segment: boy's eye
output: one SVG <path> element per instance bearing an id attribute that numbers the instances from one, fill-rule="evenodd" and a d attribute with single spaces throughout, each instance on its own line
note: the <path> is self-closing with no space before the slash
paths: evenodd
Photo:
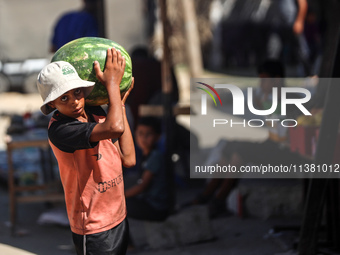
<path id="1" fill-rule="evenodd" d="M 67 96 L 63 96 L 62 98 L 61 96 L 61 101 L 63 102 L 67 101 Z"/>
<path id="2" fill-rule="evenodd" d="M 77 95 L 81 93 L 81 89 L 76 89 L 75 91 L 75 95 L 76 93 Z"/>

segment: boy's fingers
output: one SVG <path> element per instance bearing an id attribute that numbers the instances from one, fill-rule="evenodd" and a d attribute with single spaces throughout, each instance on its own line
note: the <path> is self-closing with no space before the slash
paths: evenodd
<path id="1" fill-rule="evenodd" d="M 133 88 L 134 86 L 134 77 L 132 77 L 132 80 L 131 85 L 129 89 L 130 92 Z"/>
<path id="2" fill-rule="evenodd" d="M 126 60 L 124 56 L 123 57 L 122 68 L 125 69 L 126 64 Z"/>
<path id="3" fill-rule="evenodd" d="M 105 62 L 110 63 L 112 62 L 112 55 L 113 57 L 112 49 L 107 49 L 107 61 Z"/>
<path id="4" fill-rule="evenodd" d="M 93 68 L 96 73 L 97 80 L 98 79 L 101 83 L 103 80 L 103 76 L 104 74 L 100 68 L 100 65 L 98 61 L 94 61 L 93 66 L 94 64 Z"/>
<path id="5" fill-rule="evenodd" d="M 117 50 L 115 48 L 111 48 L 112 54 L 112 61 L 114 64 L 117 60 Z"/>
<path id="6" fill-rule="evenodd" d="M 117 61 L 119 66 L 123 66 L 122 65 L 124 58 L 122 55 L 120 50 L 117 50 Z"/>
<path id="7" fill-rule="evenodd" d="M 122 61 L 120 63 L 121 68 L 125 70 L 126 62 L 126 60 L 124 56 L 121 56 Z"/>
<path id="8" fill-rule="evenodd" d="M 98 61 L 94 61 L 94 69 L 96 73 L 97 75 L 97 73 L 101 73 L 102 72 L 100 68 L 100 65 Z"/>
<path id="9" fill-rule="evenodd" d="M 121 52 L 119 49 L 116 50 L 117 52 L 118 59 L 121 59 L 121 55 L 122 57 Z"/>
<path id="10" fill-rule="evenodd" d="M 134 77 L 132 77 L 132 80 L 130 88 L 124 93 L 122 101 L 124 104 L 126 100 L 134 86 Z"/>

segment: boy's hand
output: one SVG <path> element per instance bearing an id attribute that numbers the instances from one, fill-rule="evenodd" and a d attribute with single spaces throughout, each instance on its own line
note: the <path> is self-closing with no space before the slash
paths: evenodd
<path id="1" fill-rule="evenodd" d="M 122 104 L 125 104 L 126 100 L 134 86 L 134 77 L 132 77 L 132 80 L 130 88 L 128 90 L 122 94 Z"/>
<path id="2" fill-rule="evenodd" d="M 125 63 L 126 65 L 125 58 L 120 54 L 122 53 L 114 48 L 112 48 L 107 50 L 107 57 L 105 65 L 104 72 L 101 71 L 99 62 L 97 61 L 94 62 L 94 69 L 96 73 L 96 76 L 101 83 L 108 89 L 109 86 L 116 85 L 119 87 L 121 81 L 124 73 L 125 67 Z"/>

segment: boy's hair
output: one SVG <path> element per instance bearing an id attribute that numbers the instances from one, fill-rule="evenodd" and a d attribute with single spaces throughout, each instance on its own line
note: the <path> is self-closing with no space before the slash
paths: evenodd
<path id="1" fill-rule="evenodd" d="M 161 122 L 158 118 L 154 117 L 141 117 L 138 121 L 137 126 L 140 125 L 144 125 L 150 127 L 154 130 L 155 133 L 160 134 L 161 134 L 162 131 Z"/>
<path id="2" fill-rule="evenodd" d="M 276 59 L 268 59 L 258 66 L 257 70 L 258 74 L 265 73 L 267 73 L 269 76 L 274 78 L 275 77 L 284 78 L 285 76 L 285 71 L 282 62 Z"/>

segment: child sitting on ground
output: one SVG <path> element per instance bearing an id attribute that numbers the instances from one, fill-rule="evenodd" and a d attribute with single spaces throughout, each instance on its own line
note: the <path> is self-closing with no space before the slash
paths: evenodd
<path id="1" fill-rule="evenodd" d="M 136 185 L 126 190 L 125 194 L 128 212 L 128 216 L 135 219 L 155 221 L 160 221 L 165 220 L 169 213 L 171 205 L 170 200 L 170 191 L 166 177 L 163 155 L 160 150 L 157 149 L 157 142 L 161 133 L 161 123 L 156 117 L 143 117 L 138 120 L 135 132 L 135 136 L 136 144 L 141 151 L 142 155 L 142 159 L 138 162 L 140 165 L 141 176 Z"/>

